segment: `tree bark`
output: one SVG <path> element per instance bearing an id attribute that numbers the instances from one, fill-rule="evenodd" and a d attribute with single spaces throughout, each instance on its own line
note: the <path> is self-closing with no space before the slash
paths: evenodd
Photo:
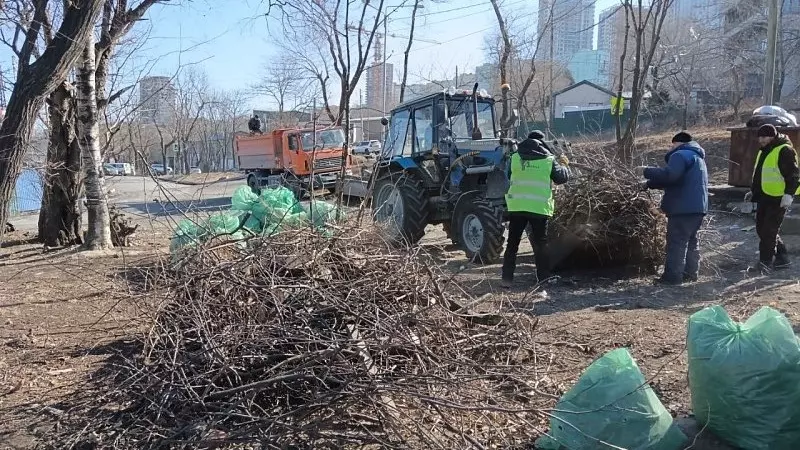
<path id="1" fill-rule="evenodd" d="M 68 4 L 61 25 L 46 49 L 35 62 L 29 63 L 38 35 L 38 25 L 32 25 L 25 38 L 15 83 L 9 101 L 5 117 L 0 128 L 0 224 L 7 222 L 8 208 L 17 180 L 22 168 L 23 157 L 30 140 L 37 113 L 43 105 L 45 97 L 64 81 L 69 70 L 79 58 L 83 46 L 104 0 L 77 0 Z M 46 15 L 47 2 L 41 1 L 36 4 L 36 15 Z M 5 227 L 0 227 L 0 242 L 5 234 Z M 34 24 L 41 24 L 41 19 L 34 20 Z"/>
<path id="2" fill-rule="evenodd" d="M 65 81 L 49 96 L 48 107 L 50 130 L 45 183 L 39 220 L 39 239 L 47 246 L 54 247 L 76 245 L 82 244 L 82 221 L 80 200 L 81 196 L 83 176 L 82 170 L 81 151 L 76 134 L 75 107 L 75 89 Z"/>
<path id="3" fill-rule="evenodd" d="M 104 175 L 102 169 L 102 155 L 99 138 L 98 111 L 96 85 L 96 56 L 93 35 L 90 34 L 82 54 L 81 63 L 77 68 L 77 99 L 78 121 L 78 135 L 81 148 L 85 174 L 88 231 L 86 236 L 85 247 L 89 250 L 107 249 L 112 247 L 110 220 L 104 184 Z"/>

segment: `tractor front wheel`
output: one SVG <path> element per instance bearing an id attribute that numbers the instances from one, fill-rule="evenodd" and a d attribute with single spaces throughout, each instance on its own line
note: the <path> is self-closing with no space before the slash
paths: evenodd
<path id="1" fill-rule="evenodd" d="M 423 237 L 428 218 L 428 199 L 422 182 L 411 175 L 394 173 L 380 178 L 375 183 L 372 202 L 373 214 L 375 221 L 385 225 L 389 241 L 396 245 L 414 245 Z"/>
<path id="2" fill-rule="evenodd" d="M 476 199 L 477 200 L 460 205 L 454 216 L 453 225 L 454 236 L 458 244 L 464 251 L 470 262 L 482 264 L 490 264 L 498 262 L 502 252 L 504 241 L 504 232 L 503 213 L 500 207 L 492 205 L 484 200 Z"/>

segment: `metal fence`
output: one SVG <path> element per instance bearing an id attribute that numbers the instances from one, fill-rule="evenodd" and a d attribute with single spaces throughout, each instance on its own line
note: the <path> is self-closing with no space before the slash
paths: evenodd
<path id="1" fill-rule="evenodd" d="M 41 174 L 35 169 L 24 169 L 17 180 L 14 193 L 11 199 L 10 208 L 10 214 L 12 217 L 20 214 L 40 211 L 43 192 L 43 179 Z"/>

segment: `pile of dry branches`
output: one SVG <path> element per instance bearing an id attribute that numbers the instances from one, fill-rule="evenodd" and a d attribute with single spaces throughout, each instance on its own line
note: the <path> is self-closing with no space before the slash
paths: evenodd
<path id="1" fill-rule="evenodd" d="M 111 419 L 85 424 L 85 433 L 113 448 L 137 448 L 196 444 L 222 446 L 237 444 L 281 448 L 507 448 L 530 445 L 546 428 L 547 408 L 560 393 L 556 386 L 536 383 L 536 361 L 546 352 L 533 339 L 536 320 L 523 314 L 479 314 L 472 310 L 490 297 L 473 298 L 414 254 L 390 250 L 376 232 L 348 229 L 326 238 L 306 229 L 249 242 L 247 252 L 230 242 L 208 241 L 176 271 L 166 273 L 165 300 L 144 343 L 142 354 L 120 371 L 121 388 L 95 402 L 122 404 L 125 410 Z"/>
<path id="2" fill-rule="evenodd" d="M 654 192 L 640 189 L 641 176 L 612 158 L 601 148 L 585 150 L 575 158 L 578 162 L 573 170 L 573 179 L 556 193 L 556 214 L 551 224 L 551 236 L 556 265 L 562 269 L 586 269 L 621 266 L 629 266 L 647 273 L 655 272 L 659 265 L 663 264 L 666 229 L 666 220 L 659 207 L 659 196 Z"/>

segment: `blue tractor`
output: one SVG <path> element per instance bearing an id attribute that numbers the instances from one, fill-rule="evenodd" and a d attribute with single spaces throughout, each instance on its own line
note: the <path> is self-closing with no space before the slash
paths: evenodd
<path id="1" fill-rule="evenodd" d="M 397 244 L 414 244 L 422 238 L 428 224 L 442 224 L 454 244 L 462 248 L 470 262 L 493 263 L 501 257 L 504 239 L 505 194 L 509 185 L 509 160 L 515 144 L 513 140 L 499 139 L 495 118 L 494 100 L 475 86 L 472 92 L 451 90 L 418 99 L 399 106 L 393 110 L 389 121 L 383 121 L 388 131 L 382 154 L 375 168 L 372 206 L 375 220 L 386 225 L 389 239 Z"/>

